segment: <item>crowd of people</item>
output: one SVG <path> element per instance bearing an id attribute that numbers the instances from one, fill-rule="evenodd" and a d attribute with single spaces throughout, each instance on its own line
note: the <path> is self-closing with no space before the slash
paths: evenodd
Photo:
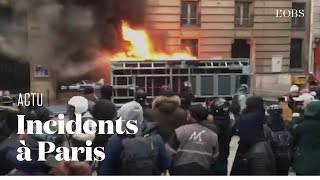
<path id="1" fill-rule="evenodd" d="M 211 98 L 206 101 L 206 105 L 191 105 L 194 97 L 187 86 L 179 95 L 169 89 L 163 89 L 158 96 L 149 104 L 145 90 L 137 88 L 134 100 L 125 104 L 118 110 L 112 102 L 113 90 L 111 86 L 102 86 L 98 98 L 92 88 L 85 89 L 83 96 L 75 96 L 69 99 L 65 121 L 74 120 L 77 114 L 81 114 L 83 123 L 88 119 L 97 120 L 111 120 L 115 122 L 120 118 L 125 121 L 136 120 L 139 131 L 135 134 L 89 134 L 59 135 L 55 134 L 33 135 L 17 135 L 17 114 L 25 114 L 28 119 L 46 121 L 57 117 L 50 117 L 48 110 L 44 107 L 16 107 L 13 99 L 7 95 L 0 98 L 0 175 L 135 175 L 277 175 L 288 175 L 289 171 L 293 171 L 298 175 L 320 175 L 320 117 L 319 87 L 317 81 L 311 81 L 307 89 L 301 89 L 297 86 L 292 86 L 289 94 L 278 99 L 280 103 L 267 107 L 263 98 L 249 95 L 248 86 L 243 83 L 231 101 L 221 98 Z M 48 155 L 45 162 L 32 161 L 16 161 L 18 139 L 25 139 L 32 152 L 37 152 L 37 141 L 53 141 L 57 146 L 74 147 L 85 147 L 88 140 L 92 141 L 92 147 L 104 147 L 105 158 L 101 161 L 87 161 L 84 152 L 78 152 L 80 161 L 55 161 L 54 155 Z M 233 136 L 239 136 L 238 148 L 232 166 L 231 172 L 228 172 L 230 149 L 230 143 Z"/>

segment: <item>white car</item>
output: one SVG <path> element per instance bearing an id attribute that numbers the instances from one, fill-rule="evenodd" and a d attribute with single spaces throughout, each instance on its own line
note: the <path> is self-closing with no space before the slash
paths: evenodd
<path id="1" fill-rule="evenodd" d="M 61 86 L 61 90 L 67 90 L 65 89 L 74 90 L 83 90 L 88 87 L 92 87 L 94 89 L 98 89 L 102 86 L 104 85 L 104 81 L 105 80 L 101 79 L 97 82 L 91 82 L 87 80 L 83 80 L 80 82 L 73 84 L 72 84 L 68 86 Z"/>

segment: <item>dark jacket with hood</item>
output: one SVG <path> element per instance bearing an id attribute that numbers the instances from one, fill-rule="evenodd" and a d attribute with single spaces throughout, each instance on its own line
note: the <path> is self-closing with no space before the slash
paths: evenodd
<path id="1" fill-rule="evenodd" d="M 213 122 L 219 129 L 218 134 L 219 149 L 220 151 L 218 159 L 218 161 L 225 162 L 227 162 L 227 159 L 229 155 L 230 146 L 229 146 L 231 139 L 233 135 L 233 129 L 234 121 L 231 120 L 230 117 L 216 116 L 215 115 Z"/>
<path id="2" fill-rule="evenodd" d="M 96 120 L 115 120 L 117 113 L 116 106 L 110 101 L 105 99 L 101 99 L 97 101 L 93 109 L 93 118 Z M 109 137 L 111 137 L 110 135 L 106 134 L 98 134 L 98 130 L 94 138 L 93 145 L 95 147 L 104 147 Z M 107 130 L 107 126 L 106 124 L 106 128 Z M 97 129 L 99 128 L 98 126 Z"/>
<path id="3" fill-rule="evenodd" d="M 243 113 L 237 121 L 235 125 L 235 129 L 237 129 L 240 138 L 239 145 L 236 156 L 233 166 L 231 174 L 234 175 L 275 175 L 275 161 L 273 153 L 269 143 L 266 140 L 264 133 L 264 125 L 266 122 L 266 118 L 264 109 L 263 104 L 263 99 L 258 97 L 250 97 L 247 101 L 247 107 Z"/>
<path id="4" fill-rule="evenodd" d="M 301 123 L 293 127 L 294 143 L 294 162 L 293 167 L 296 173 L 300 175 L 320 175 L 320 155 L 319 157 L 320 151 L 320 101 L 318 102 L 311 102 L 307 107 L 304 114 L 304 118 Z"/>
<path id="5" fill-rule="evenodd" d="M 230 117 L 218 116 L 214 116 L 212 121 L 207 120 L 202 122 L 202 124 L 216 133 L 217 133 L 218 137 L 219 151 L 219 155 L 213 167 L 213 170 L 216 175 L 227 175 L 227 168 L 228 160 L 230 149 L 230 143 L 231 139 L 234 134 L 234 127 L 233 129 L 234 124 L 234 120 L 231 120 Z"/>
<path id="6" fill-rule="evenodd" d="M 180 105 L 180 98 L 177 96 L 165 97 L 167 96 L 160 96 L 156 98 L 155 99 L 152 104 L 152 110 L 151 116 L 154 121 L 158 123 L 159 129 L 159 133 L 165 142 L 167 142 L 174 133 L 176 128 L 180 127 L 180 126 L 185 124 L 187 120 L 187 116 L 186 111 L 179 107 Z"/>

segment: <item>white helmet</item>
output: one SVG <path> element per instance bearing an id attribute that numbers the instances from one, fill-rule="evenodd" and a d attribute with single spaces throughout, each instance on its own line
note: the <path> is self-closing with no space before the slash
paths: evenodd
<path id="1" fill-rule="evenodd" d="M 76 96 L 72 97 L 68 102 L 68 105 L 75 107 L 75 114 L 82 114 L 88 111 L 88 100 L 85 98 L 81 96 Z"/>

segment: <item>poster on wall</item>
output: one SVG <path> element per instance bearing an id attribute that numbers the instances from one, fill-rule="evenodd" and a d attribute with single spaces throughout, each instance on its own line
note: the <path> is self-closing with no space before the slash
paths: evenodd
<path id="1" fill-rule="evenodd" d="M 36 65 L 34 68 L 34 77 L 37 78 L 45 77 L 49 77 L 49 69 L 46 67 L 42 65 Z"/>
<path id="2" fill-rule="evenodd" d="M 272 72 L 282 72 L 282 63 L 283 57 L 280 55 L 274 55 L 276 56 L 272 56 Z"/>

